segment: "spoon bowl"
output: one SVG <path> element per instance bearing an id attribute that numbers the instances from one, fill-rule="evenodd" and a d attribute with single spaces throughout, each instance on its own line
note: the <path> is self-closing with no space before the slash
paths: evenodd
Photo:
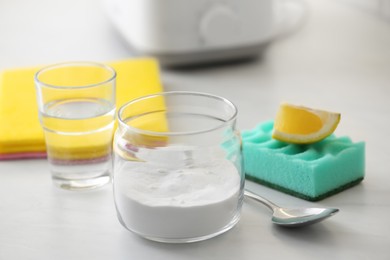
<path id="1" fill-rule="evenodd" d="M 296 227 L 305 226 L 319 222 L 337 213 L 340 209 L 332 208 L 283 208 L 264 198 L 245 189 L 244 194 L 247 198 L 255 200 L 263 204 L 273 211 L 272 222 L 277 225 L 288 227 Z"/>

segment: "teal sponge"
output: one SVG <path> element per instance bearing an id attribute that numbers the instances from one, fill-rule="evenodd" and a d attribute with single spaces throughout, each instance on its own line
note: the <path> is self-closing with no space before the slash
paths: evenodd
<path id="1" fill-rule="evenodd" d="M 364 177 L 365 159 L 365 146 L 364 142 L 354 143 L 347 137 L 336 137 L 333 135 L 319 142 L 307 145 L 298 145 L 285 143 L 272 139 L 273 120 L 258 125 L 255 129 L 242 132 L 244 164 L 247 179 L 251 180 L 270 187 L 301 198 L 312 201 L 317 201 L 346 189 L 362 181 Z"/>

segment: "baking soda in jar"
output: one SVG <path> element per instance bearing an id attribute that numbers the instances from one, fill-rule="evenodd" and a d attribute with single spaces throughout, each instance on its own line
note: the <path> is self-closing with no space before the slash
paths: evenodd
<path id="1" fill-rule="evenodd" d="M 128 229 L 145 237 L 155 240 L 168 242 L 192 239 L 197 240 L 209 236 L 214 236 L 231 228 L 239 220 L 239 213 L 238 202 L 240 194 L 240 176 L 235 166 L 229 160 L 218 160 L 202 167 L 198 166 L 178 169 L 161 169 L 151 164 L 139 162 L 125 162 L 117 174 L 118 178 L 115 182 L 115 199 L 121 223 Z"/>
<path id="2" fill-rule="evenodd" d="M 174 91 L 149 95 L 129 102 L 118 110 L 118 126 L 114 140 L 114 196 L 118 218 L 125 228 L 147 239 L 163 242 L 178 243 L 201 241 L 223 233 L 233 227 L 239 220 L 243 201 L 244 173 L 242 165 L 241 141 L 239 132 L 235 128 L 237 109 L 231 102 L 221 97 L 203 93 Z"/>

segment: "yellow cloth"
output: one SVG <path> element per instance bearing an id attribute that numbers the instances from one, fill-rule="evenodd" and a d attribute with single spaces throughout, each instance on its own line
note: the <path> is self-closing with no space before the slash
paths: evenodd
<path id="1" fill-rule="evenodd" d="M 25 152 L 40 152 L 45 151 L 45 145 L 43 131 L 40 125 L 38 117 L 38 111 L 34 81 L 34 75 L 39 68 L 27 68 L 4 71 L 0 77 L 0 154 L 18 153 Z M 143 59 L 132 59 L 108 63 L 116 70 L 117 74 L 116 86 L 117 96 L 117 109 L 129 100 L 145 95 L 161 92 L 162 86 L 160 81 L 158 63 L 153 59 L 145 58 Z"/>

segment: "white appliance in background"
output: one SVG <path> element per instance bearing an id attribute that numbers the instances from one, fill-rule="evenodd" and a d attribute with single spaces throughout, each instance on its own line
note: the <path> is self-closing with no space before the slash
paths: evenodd
<path id="1" fill-rule="evenodd" d="M 210 62 L 223 61 L 255 56 L 259 54 L 271 39 L 275 32 L 275 0 L 105 0 L 105 8 L 110 18 L 119 31 L 134 50 L 141 55 L 154 56 L 164 65 L 191 65 Z"/>

